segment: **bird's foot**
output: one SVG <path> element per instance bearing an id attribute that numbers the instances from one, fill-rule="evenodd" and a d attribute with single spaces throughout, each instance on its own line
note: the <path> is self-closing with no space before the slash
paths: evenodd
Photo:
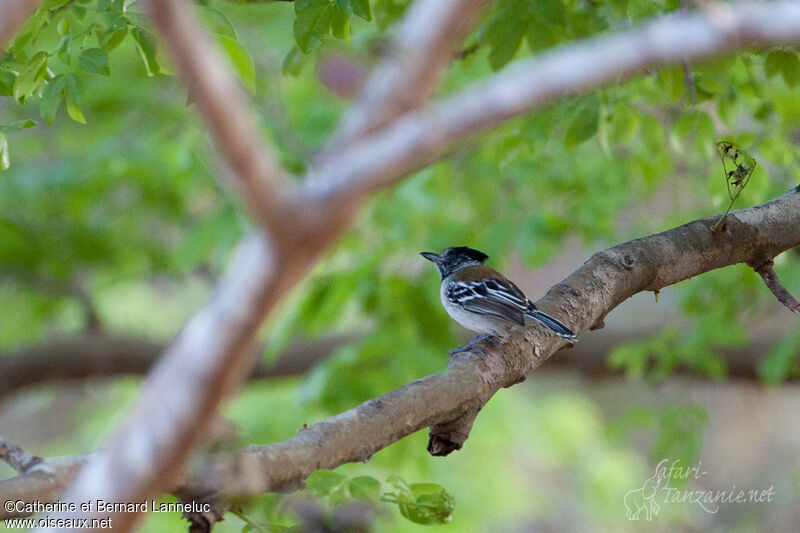
<path id="1" fill-rule="evenodd" d="M 474 349 L 474 346 L 480 342 L 487 341 L 497 345 L 499 344 L 499 340 L 494 336 L 490 334 L 482 334 L 474 338 L 466 345 L 460 346 L 454 349 L 450 350 L 449 354 L 452 355 L 468 351 L 473 351 L 482 355 L 486 355 L 484 351 L 480 349 Z"/>

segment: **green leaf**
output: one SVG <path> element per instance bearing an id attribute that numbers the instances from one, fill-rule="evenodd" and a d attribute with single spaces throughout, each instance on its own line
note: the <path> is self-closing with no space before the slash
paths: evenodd
<path id="1" fill-rule="evenodd" d="M 33 94 L 46 75 L 48 57 L 47 53 L 40 51 L 33 56 L 22 70 L 14 83 L 13 92 L 13 97 L 21 103 L 27 97 Z"/>
<path id="2" fill-rule="evenodd" d="M 64 36 L 67 32 L 69 28 L 69 23 L 68 19 L 65 18 L 60 21 L 57 25 L 57 32 L 59 36 Z"/>
<path id="3" fill-rule="evenodd" d="M 528 12 L 527 2 L 520 0 L 509 0 L 503 3 L 498 4 L 497 13 L 488 26 L 486 37 L 491 49 L 489 56 L 489 63 L 492 69 L 497 70 L 504 66 L 513 59 L 516 54 L 532 20 Z"/>
<path id="4" fill-rule="evenodd" d="M 348 17 L 352 14 L 352 10 L 350 0 L 335 0 L 337 6 L 339 10 L 343 14 Z"/>
<path id="5" fill-rule="evenodd" d="M 410 496 L 410 490 L 405 480 L 400 476 L 396 474 L 392 474 L 387 478 L 386 482 L 402 492 L 407 492 Z"/>
<path id="6" fill-rule="evenodd" d="M 58 55 L 56 56 L 60 59 L 67 65 L 71 65 L 71 58 L 70 53 L 72 41 L 71 35 L 67 34 L 60 39 L 56 47 L 54 53 Z"/>
<path id="7" fill-rule="evenodd" d="M 125 26 L 120 29 L 118 29 L 106 34 L 105 41 L 102 47 L 108 52 L 114 50 L 124 39 L 128 32 L 127 26 Z"/>
<path id="8" fill-rule="evenodd" d="M 714 128 L 712 120 L 707 113 L 697 111 L 693 111 L 684 114 L 673 126 L 673 130 L 684 142 L 692 138 L 695 147 L 701 154 L 708 154 L 713 150 L 714 138 Z"/>
<path id="9" fill-rule="evenodd" d="M 80 103 L 80 89 L 77 83 L 77 80 L 73 74 L 69 74 L 67 77 L 67 90 L 66 94 L 67 98 L 67 110 L 70 117 L 77 122 L 82 124 L 86 124 L 86 121 L 82 113 Z"/>
<path id="10" fill-rule="evenodd" d="M 349 483 L 339 483 L 336 487 L 332 489 L 328 495 L 329 502 L 332 506 L 336 506 L 344 504 L 352 499 L 349 489 Z"/>
<path id="11" fill-rule="evenodd" d="M 594 100 L 580 107 L 573 117 L 568 126 L 564 139 L 564 144 L 566 148 L 572 148 L 583 142 L 590 139 L 596 134 L 599 123 L 600 106 L 598 101 Z"/>
<path id="12" fill-rule="evenodd" d="M 236 40 L 237 36 L 233 25 L 225 15 L 219 11 L 205 6 L 195 6 L 203 20 L 211 32 L 218 35 L 222 35 L 231 39 Z"/>
<path id="13" fill-rule="evenodd" d="M 300 73 L 305 62 L 305 57 L 298 46 L 293 46 L 284 59 L 282 65 L 282 73 L 286 75 L 291 75 L 296 76 Z"/>
<path id="14" fill-rule="evenodd" d="M 788 377 L 792 370 L 797 370 L 797 356 L 800 345 L 800 334 L 794 333 L 785 338 L 769 351 L 758 367 L 758 373 L 764 383 L 770 385 L 776 385 Z"/>
<path id="15" fill-rule="evenodd" d="M 157 41 L 154 35 L 145 29 L 137 27 L 131 28 L 131 34 L 135 42 L 144 63 L 148 76 L 153 76 L 159 73 L 160 68 L 158 62 L 156 61 Z"/>
<path id="16" fill-rule="evenodd" d="M 58 109 L 63 99 L 65 90 L 67 86 L 67 78 L 63 75 L 58 75 L 47 83 L 42 93 L 39 104 L 40 115 L 47 124 L 52 125 Z"/>
<path id="17" fill-rule="evenodd" d="M 665 144 L 664 128 L 660 121 L 651 115 L 647 114 L 642 117 L 641 124 L 641 131 L 645 146 L 650 154 L 656 154 L 660 153 L 664 150 Z"/>
<path id="18" fill-rule="evenodd" d="M 769 115 L 773 113 L 774 109 L 774 105 L 770 102 L 762 102 L 753 115 L 755 119 L 762 120 L 766 119 Z"/>
<path id="19" fill-rule="evenodd" d="M 782 73 L 785 52 L 781 50 L 777 50 L 769 53 L 766 58 L 764 66 L 765 72 L 766 75 L 771 78 Z"/>
<path id="20" fill-rule="evenodd" d="M 10 123 L 11 124 L 0 125 L 0 132 L 7 134 L 12 134 L 17 132 L 23 129 L 26 129 L 35 126 L 37 123 L 34 121 L 29 119 L 27 120 L 20 120 Z"/>
<path id="21" fill-rule="evenodd" d="M 793 87 L 797 86 L 800 81 L 800 60 L 794 52 L 785 50 L 776 50 L 768 53 L 764 66 L 767 77 L 773 77 L 781 74 L 788 86 Z"/>
<path id="22" fill-rule="evenodd" d="M 398 489 L 398 492 L 384 494 L 381 501 L 397 503 L 400 512 L 403 516 L 415 523 L 426 525 L 444 524 L 450 521 L 455 505 L 454 498 L 440 485 L 428 483 L 413 484 L 409 486 L 398 476 L 392 476 L 387 481 Z"/>
<path id="23" fill-rule="evenodd" d="M 331 21 L 331 28 L 333 36 L 339 39 L 349 42 L 350 38 L 350 33 L 349 29 L 350 25 L 350 13 L 342 11 L 338 6 L 334 11 Z"/>
<path id="24" fill-rule="evenodd" d="M 10 160 L 9 156 L 8 143 L 6 136 L 0 131 L 0 171 L 8 169 L 10 165 Z"/>
<path id="25" fill-rule="evenodd" d="M 349 483 L 349 491 L 353 498 L 361 500 L 368 500 L 375 501 L 379 499 L 380 495 L 381 483 L 376 479 L 369 476 L 359 476 L 351 479 Z"/>
<path id="26" fill-rule="evenodd" d="M 56 10 L 64 6 L 72 0 L 45 0 L 42 4 L 42 8 L 49 10 Z"/>
<path id="27" fill-rule="evenodd" d="M 296 18 L 294 24 L 294 33 L 296 41 L 301 50 L 305 53 L 317 47 L 330 34 L 332 21 L 337 7 L 328 0 L 296 0 L 295 5 Z"/>
<path id="28" fill-rule="evenodd" d="M 329 494 L 335 489 L 344 483 L 347 477 L 343 475 L 330 470 L 317 470 L 310 475 L 306 481 L 306 488 L 311 491 L 321 496 L 325 496 Z"/>
<path id="29" fill-rule="evenodd" d="M 89 48 L 80 53 L 79 60 L 79 64 L 86 72 L 100 74 L 106 76 L 110 76 L 109 60 L 108 55 L 105 50 L 98 48 Z"/>
<path id="30" fill-rule="evenodd" d="M 224 35 L 218 35 L 217 38 L 223 50 L 230 60 L 233 67 L 241 81 L 251 93 L 255 94 L 256 90 L 255 77 L 255 68 L 253 60 L 249 53 L 239 42 Z"/>
<path id="31" fill-rule="evenodd" d="M 630 105 L 624 104 L 619 104 L 614 107 L 612 119 L 611 137 L 613 141 L 621 144 L 625 144 L 631 141 L 634 137 L 639 129 L 640 120 L 639 117 L 640 113 Z"/>
<path id="32" fill-rule="evenodd" d="M 0 69 L 0 96 L 9 97 L 13 95 L 13 88 L 16 78 L 16 76 L 11 71 L 5 70 Z"/>
<path id="33" fill-rule="evenodd" d="M 785 81 L 789 87 L 795 88 L 800 82 L 800 60 L 798 58 L 796 53 L 787 51 L 784 57 L 782 73 Z"/>
<path id="34" fill-rule="evenodd" d="M 354 14 L 367 21 L 371 21 L 372 19 L 369 0 L 350 0 L 351 7 Z"/>
<path id="35" fill-rule="evenodd" d="M 682 96 L 685 85 L 685 74 L 683 68 L 679 67 L 667 67 L 659 69 L 658 79 L 665 92 L 672 101 L 676 101 Z"/>
<path id="36" fill-rule="evenodd" d="M 116 31 L 121 29 L 126 28 L 131 24 L 127 17 L 123 15 L 120 15 L 113 18 L 107 29 L 107 33 Z"/>

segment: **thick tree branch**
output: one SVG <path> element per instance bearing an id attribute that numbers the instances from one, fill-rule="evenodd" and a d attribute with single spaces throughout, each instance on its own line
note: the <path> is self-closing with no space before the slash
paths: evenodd
<path id="1" fill-rule="evenodd" d="M 35 10 L 39 2 L 36 0 L 0 0 L 0 47 L 4 48 L 5 43 L 9 42 L 16 32 Z"/>
<path id="2" fill-rule="evenodd" d="M 38 471 L 51 474 L 55 471 L 49 466 L 45 460 L 40 457 L 27 453 L 18 446 L 0 437 L 0 458 L 12 467 L 20 474 L 28 474 Z"/>
<path id="3" fill-rule="evenodd" d="M 141 339 L 113 338 L 102 335 L 87 335 L 73 339 L 58 341 L 39 346 L 26 347 L 0 356 L 0 399 L 6 398 L 15 392 L 28 387 L 45 383 L 69 380 L 77 380 L 126 375 L 145 375 L 157 360 L 166 346 Z M 312 366 L 325 358 L 335 349 L 356 336 L 335 336 L 314 341 L 293 343 L 271 364 L 258 363 L 250 374 L 250 379 L 264 379 L 297 375 L 307 372 Z M 253 348 L 253 358 L 263 352 L 264 347 L 260 345 Z"/>
<path id="4" fill-rule="evenodd" d="M 371 455 L 402 438 L 430 425 L 430 451 L 442 455 L 461 448 L 479 411 L 500 388 L 516 385 L 566 343 L 542 327 L 535 326 L 514 332 L 500 345 L 482 342 L 475 352 L 464 352 L 452 357 L 445 372 L 425 377 L 326 420 L 301 429 L 295 437 L 279 443 L 245 448 L 237 457 L 216 461 L 182 482 L 198 490 L 217 491 L 223 495 L 244 496 L 271 491 L 290 491 L 301 487 L 304 479 L 315 470 L 369 459 Z M 643 291 L 655 291 L 706 272 L 739 263 L 749 264 L 766 255 L 773 257 L 800 244 L 800 191 L 796 188 L 773 201 L 729 213 L 727 232 L 710 232 L 719 215 L 697 220 L 661 233 L 624 243 L 595 254 L 580 268 L 549 291 L 536 305 L 566 323 L 576 332 L 584 332 L 633 294 Z M 55 492 L 53 486 L 64 481 L 60 470 L 55 478 L 32 485 L 23 477 L 0 482 L 0 499 L 40 499 Z M 60 459 L 60 468 L 74 472 L 74 462 L 84 461 L 82 456 Z"/>
<path id="5" fill-rule="evenodd" d="M 84 455 L 73 455 L 64 457 L 47 459 L 46 464 L 52 469 L 52 473 L 43 471 L 33 472 L 11 479 L 0 481 L 0 492 L 3 496 L 3 502 L 10 501 L 18 501 L 31 502 L 37 500 L 43 502 L 54 502 L 62 496 L 63 492 L 74 479 L 80 470 L 86 463 L 90 456 Z M 28 514 L 20 511 L 4 509 L 0 514 L 0 520 L 24 516 Z"/>
<path id="6" fill-rule="evenodd" d="M 609 334 L 591 335 L 571 349 L 560 352 L 558 357 L 553 358 L 542 370 L 568 373 L 587 379 L 624 379 L 625 373 L 623 369 L 612 368 L 609 364 L 608 356 L 615 347 L 643 339 L 657 332 L 653 331 L 622 331 Z M 763 378 L 760 374 L 759 367 L 765 353 L 777 345 L 781 338 L 780 334 L 758 332 L 751 338 L 749 343 L 741 346 L 718 348 L 718 352 L 724 367 L 726 381 L 742 381 L 751 382 L 755 385 L 763 384 Z M 669 377 L 683 377 L 695 380 L 706 379 L 701 370 L 681 365 L 673 370 Z M 798 375 L 788 375 L 783 383 L 797 385 Z M 796 319 L 790 316 L 790 320 Z"/>
<path id="7" fill-rule="evenodd" d="M 165 346 L 140 339 L 112 338 L 96 335 L 87 336 L 24 348 L 0 356 L 0 400 L 10 397 L 14 393 L 30 387 L 59 382 L 97 379 L 121 376 L 141 376 L 147 373 L 164 350 Z M 598 339 L 593 337 L 579 344 L 553 361 L 549 367 L 593 378 L 606 377 L 618 377 L 623 373 L 608 367 L 607 356 L 615 346 L 634 341 L 653 332 L 627 332 L 604 336 Z M 258 363 L 249 376 L 250 380 L 268 379 L 301 375 L 326 358 L 338 347 L 357 338 L 355 334 L 324 338 L 319 340 L 293 343 L 271 364 Z M 753 338 L 752 344 L 739 347 L 722 349 L 720 354 L 725 365 L 727 378 L 759 381 L 758 364 L 760 360 L 753 355 L 761 352 L 775 341 L 773 336 Z M 689 369 L 676 368 L 675 374 L 703 378 Z M 264 348 L 259 346 L 253 349 L 258 355 Z M 797 377 L 789 376 L 787 380 L 796 381 Z"/>

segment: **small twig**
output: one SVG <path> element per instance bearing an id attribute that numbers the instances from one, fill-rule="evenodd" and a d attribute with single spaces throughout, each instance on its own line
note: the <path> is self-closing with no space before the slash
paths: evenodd
<path id="1" fill-rule="evenodd" d="M 726 225 L 727 217 L 734 203 L 748 183 L 753 173 L 757 163 L 749 154 L 740 148 L 737 144 L 730 141 L 725 140 L 717 143 L 716 147 L 722 161 L 726 183 L 726 187 L 730 198 L 730 202 L 725 212 L 719 220 L 710 228 L 712 232 L 716 232 L 721 228 L 724 232 Z M 732 170 L 728 170 L 726 161 L 730 161 L 733 166 Z"/>
<path id="2" fill-rule="evenodd" d="M 684 81 L 687 92 L 687 102 L 694 106 L 697 102 L 697 94 L 696 89 L 692 75 L 692 63 L 687 59 L 683 59 L 681 62 L 684 73 Z M 680 9 L 683 11 L 687 11 L 687 0 L 680 0 Z"/>
<path id="3" fill-rule="evenodd" d="M 684 73 L 684 81 L 687 91 L 687 97 L 689 102 L 694 106 L 697 102 L 697 93 L 695 85 L 693 78 L 692 65 L 688 60 L 682 60 L 682 66 Z"/>
<path id="4" fill-rule="evenodd" d="M 778 278 L 774 270 L 774 264 L 771 259 L 754 269 L 762 278 L 767 286 L 778 300 L 782 304 L 795 313 L 800 314 L 800 302 L 792 296 Z"/>
<path id="5" fill-rule="evenodd" d="M 457 51 L 453 54 L 453 60 L 462 60 L 478 51 L 480 47 L 480 43 L 476 41 L 476 43 L 461 49 Z"/>
<path id="6" fill-rule="evenodd" d="M 20 474 L 29 474 L 35 472 L 40 472 L 52 475 L 56 472 L 43 458 L 29 454 L 16 445 L 0 437 L 0 458 L 12 467 Z"/>

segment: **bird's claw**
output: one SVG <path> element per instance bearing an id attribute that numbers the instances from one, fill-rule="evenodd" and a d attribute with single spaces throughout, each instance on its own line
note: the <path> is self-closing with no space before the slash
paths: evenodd
<path id="1" fill-rule="evenodd" d="M 490 334 L 482 334 L 472 339 L 467 345 L 463 345 L 449 351 L 450 356 L 467 351 L 472 351 L 481 355 L 486 355 L 485 351 L 481 349 L 475 349 L 474 346 L 480 342 L 487 341 L 498 346 L 500 344 L 498 339 L 494 336 Z"/>

